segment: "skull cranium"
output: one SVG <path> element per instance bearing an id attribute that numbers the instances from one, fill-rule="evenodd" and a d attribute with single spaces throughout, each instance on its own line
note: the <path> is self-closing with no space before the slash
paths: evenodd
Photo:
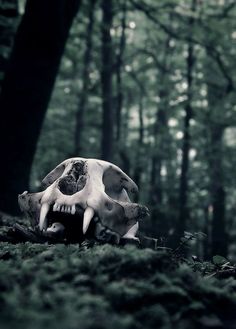
<path id="1" fill-rule="evenodd" d="M 70 226 L 75 227 L 70 231 L 76 240 L 82 239 L 88 232 L 90 227 L 93 236 L 105 241 L 112 241 L 119 243 L 120 237 L 137 239 L 135 236 L 138 229 L 138 221 L 148 214 L 148 209 L 141 205 L 131 202 L 128 193 L 137 193 L 138 189 L 136 184 L 118 167 L 108 162 L 96 159 L 74 158 L 66 160 L 60 164 L 45 177 L 42 182 L 45 187 L 44 191 L 36 193 L 31 193 L 25 192 L 19 196 L 19 203 L 20 207 L 29 217 L 34 228 L 38 227 L 42 234 L 48 235 L 59 234 L 63 236 Z"/>

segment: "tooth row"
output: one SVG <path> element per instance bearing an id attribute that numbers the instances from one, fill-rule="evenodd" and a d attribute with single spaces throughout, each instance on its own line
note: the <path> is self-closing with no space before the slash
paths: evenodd
<path id="1" fill-rule="evenodd" d="M 83 225 L 83 233 L 85 234 L 87 231 L 90 223 L 94 215 L 94 211 L 91 207 L 87 207 L 85 210 L 84 214 Z M 57 203 L 55 203 L 53 207 L 53 211 L 68 213 L 73 215 L 76 213 L 76 209 L 75 205 L 69 206 L 65 205 L 61 205 Z"/>
<path id="2" fill-rule="evenodd" d="M 60 212 L 69 213 L 73 215 L 75 214 L 76 210 L 76 209 L 75 205 L 69 206 L 65 205 L 61 205 L 57 203 L 55 203 L 53 207 L 53 211 L 56 212 L 54 211 Z"/>
<path id="3" fill-rule="evenodd" d="M 46 231 L 48 227 L 48 223 L 47 214 L 49 210 L 50 206 L 50 205 L 46 203 L 44 203 L 41 208 L 39 222 L 39 227 L 41 231 Z M 85 210 L 84 214 L 83 223 L 83 232 L 85 235 L 87 231 L 91 221 L 95 214 L 94 208 L 88 207 Z M 73 215 L 76 211 L 76 209 L 75 205 L 69 206 L 65 205 L 61 205 L 56 203 L 53 206 L 53 211 L 57 211 L 69 213 Z"/>

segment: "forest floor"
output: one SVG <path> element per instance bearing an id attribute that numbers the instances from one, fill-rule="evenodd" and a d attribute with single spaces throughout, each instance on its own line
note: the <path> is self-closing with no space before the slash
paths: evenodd
<path id="1" fill-rule="evenodd" d="M 74 244 L 39 244 L 30 242 L 14 244 L 6 242 L 0 242 L 0 329 L 20 328 L 74 329 L 130 329 L 153 328 L 164 329 L 211 328 L 218 329 L 223 328 L 236 329 L 236 280 L 232 277 L 218 279 L 215 274 L 216 265 L 195 262 L 191 260 L 180 259 L 167 250 L 140 249 L 134 246 L 117 247 L 110 245 L 96 245 L 91 248 Z"/>

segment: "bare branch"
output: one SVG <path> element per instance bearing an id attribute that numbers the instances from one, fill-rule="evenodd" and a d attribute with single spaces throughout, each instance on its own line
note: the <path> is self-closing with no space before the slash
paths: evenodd
<path id="1" fill-rule="evenodd" d="M 178 33 L 168 26 L 162 23 L 155 15 L 155 7 L 149 7 L 145 4 L 142 2 L 136 2 L 136 0 L 131 0 L 131 2 L 136 9 L 143 12 L 152 22 L 156 24 L 166 33 L 173 38 L 179 40 L 185 41 L 189 43 L 197 44 L 206 49 L 207 52 L 210 57 L 215 61 L 227 83 L 226 92 L 227 93 L 231 92 L 231 91 L 235 90 L 234 82 L 229 73 L 225 63 L 223 61 L 222 55 L 216 48 L 209 44 L 207 44 L 201 41 L 189 36 L 188 35 L 184 36 Z"/>

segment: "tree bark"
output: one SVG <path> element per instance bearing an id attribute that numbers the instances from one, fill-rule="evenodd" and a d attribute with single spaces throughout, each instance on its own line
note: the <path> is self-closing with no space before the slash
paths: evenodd
<path id="1" fill-rule="evenodd" d="M 84 127 L 84 116 L 86 108 L 88 98 L 89 80 L 89 72 L 91 60 L 92 50 L 92 40 L 94 24 L 94 12 L 97 0 L 89 0 L 89 10 L 88 17 L 89 19 L 85 41 L 86 43 L 86 48 L 84 54 L 83 64 L 82 81 L 83 83 L 79 100 L 78 108 L 76 116 L 76 120 L 75 141 L 75 154 L 79 156 L 82 152 L 82 134 Z"/>
<path id="2" fill-rule="evenodd" d="M 18 212 L 17 198 L 17 194 L 21 192 L 29 187 L 29 181 L 30 171 L 40 131 L 52 90 L 72 21 L 80 5 L 81 0 L 28 0 L 26 6 L 25 13 L 17 32 L 14 47 L 10 58 L 8 70 L 5 77 L 0 100 L 0 106 L 2 115 L 0 125 L 0 147 L 2 156 L 5 160 L 0 162 L 1 184 L 0 209 L 13 214 Z"/>
<path id="3" fill-rule="evenodd" d="M 103 15 L 102 28 L 102 66 L 101 73 L 102 95 L 102 112 L 103 110 L 102 119 L 102 129 L 101 152 L 101 156 L 103 160 L 112 161 L 113 155 L 113 130 L 114 122 L 113 118 L 112 95 L 112 40 L 110 32 L 112 25 L 113 14 L 112 1 L 102 0 L 101 6 Z"/>

